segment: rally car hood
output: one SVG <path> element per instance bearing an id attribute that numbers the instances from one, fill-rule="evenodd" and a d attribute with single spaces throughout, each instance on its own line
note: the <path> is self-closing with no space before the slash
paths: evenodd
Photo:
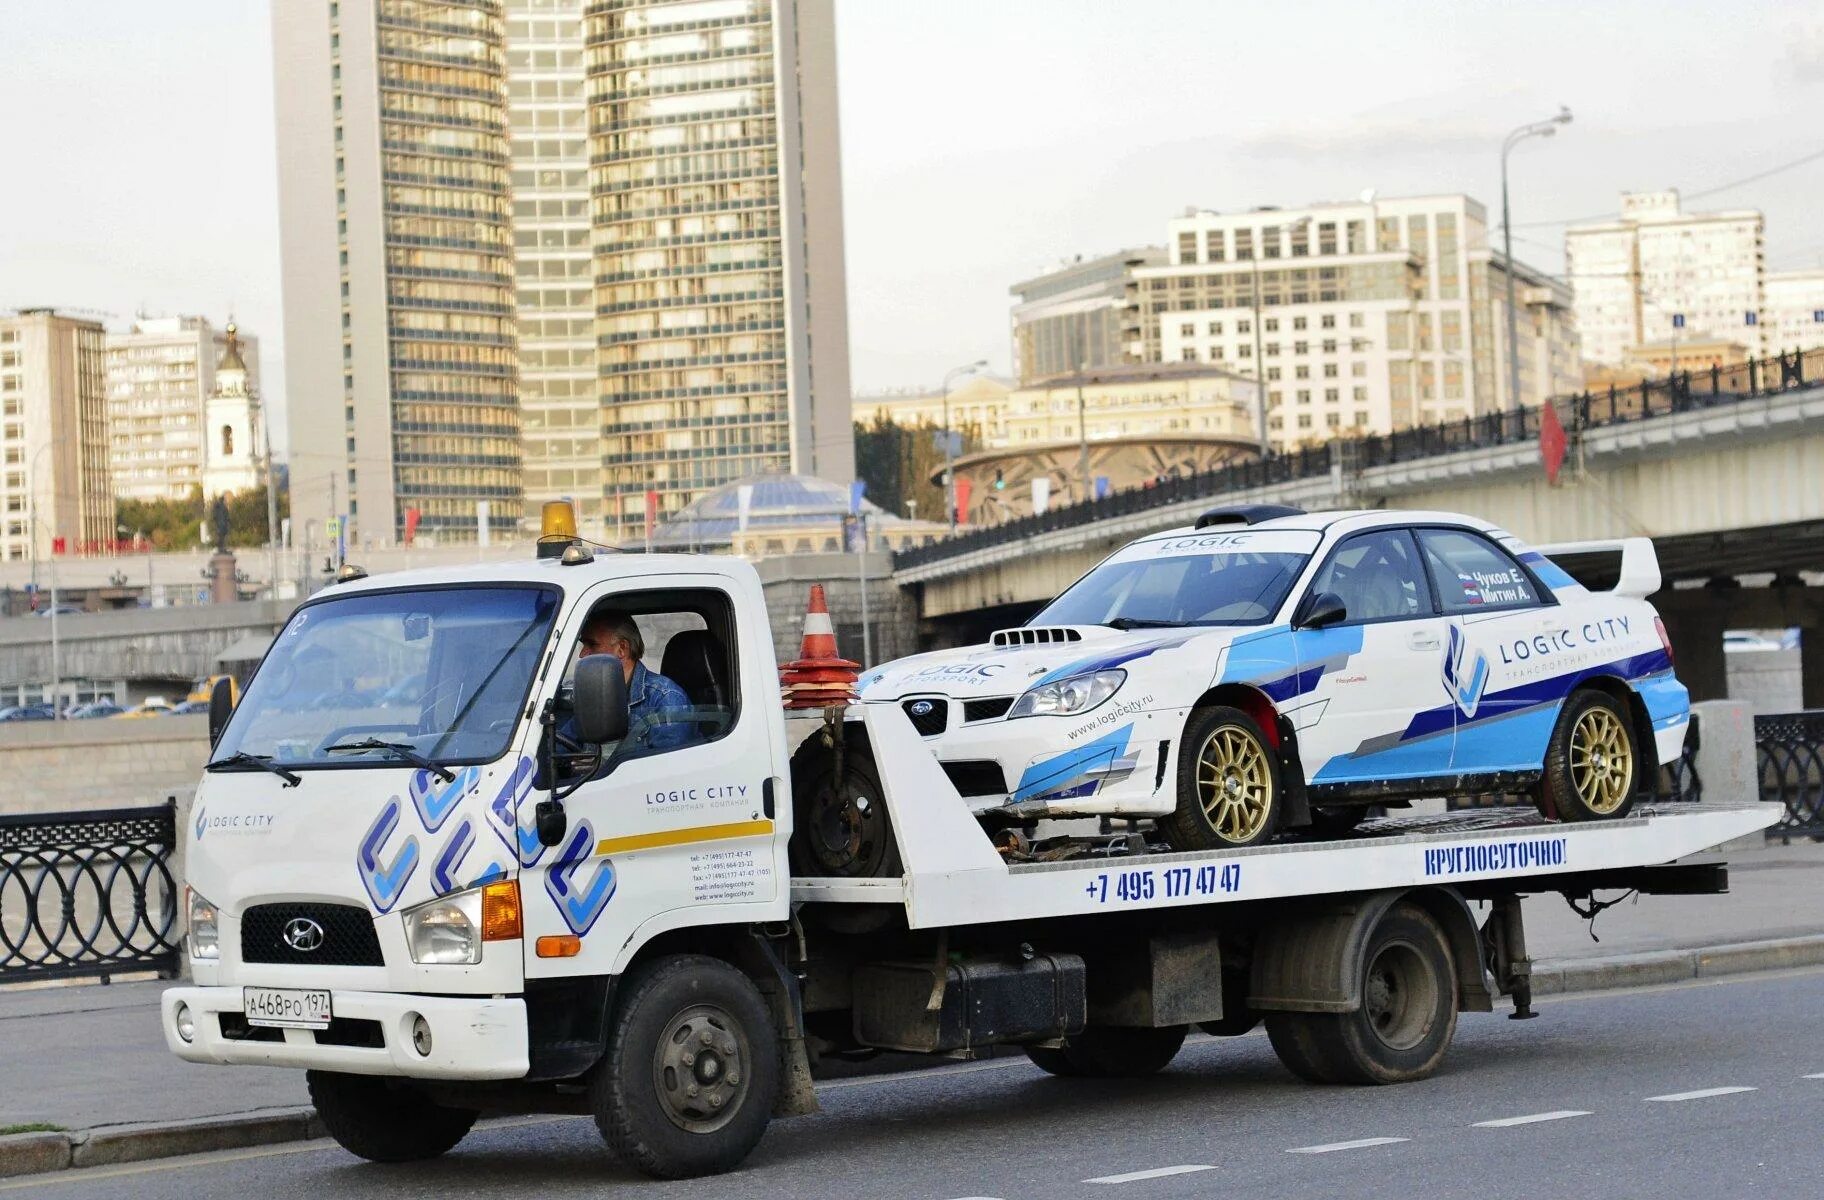
<path id="1" fill-rule="evenodd" d="M 861 698 L 865 701 L 893 701 L 914 696 L 942 696 L 961 699 L 1018 695 L 1037 684 L 1082 673 L 1118 667 L 1134 659 L 1199 638 L 1222 638 L 1245 630 L 1210 626 L 1124 630 L 1087 624 L 1083 626 L 1029 627 L 998 632 L 990 643 L 911 656 L 883 664 L 861 676 Z"/>

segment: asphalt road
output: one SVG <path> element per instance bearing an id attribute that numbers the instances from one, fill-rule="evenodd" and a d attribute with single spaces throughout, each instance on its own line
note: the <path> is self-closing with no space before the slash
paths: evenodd
<path id="1" fill-rule="evenodd" d="M 958 1198 L 1156 1200 L 1186 1196 L 1399 1198 L 1474 1196 L 1479 1200 L 1710 1200 L 1759 1195 L 1806 1198 L 1824 1193 L 1824 1052 L 1817 1026 L 1824 1009 L 1824 970 L 1547 999 L 1534 1022 L 1511 1022 L 1502 1015 L 1466 1015 L 1442 1071 L 1429 1081 L 1387 1088 L 1320 1088 L 1296 1082 L 1280 1067 L 1262 1035 L 1189 1043 L 1168 1072 L 1147 1081 L 1111 1083 L 1051 1079 L 1018 1058 L 963 1064 L 920 1074 L 835 1081 L 820 1085 L 823 1114 L 777 1123 L 741 1173 L 719 1180 L 656 1185 L 629 1173 L 608 1156 L 588 1120 L 532 1117 L 481 1128 L 443 1161 L 404 1167 L 366 1165 L 324 1142 L 31 1177 L 0 1184 L 0 1195 L 160 1198 L 283 1196 L 544 1198 L 623 1190 L 662 1199 L 724 1192 L 750 1200 L 825 1197 L 865 1200 L 954 1200 Z"/>

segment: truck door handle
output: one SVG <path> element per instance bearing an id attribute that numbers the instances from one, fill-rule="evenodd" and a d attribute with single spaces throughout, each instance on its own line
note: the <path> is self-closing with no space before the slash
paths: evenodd
<path id="1" fill-rule="evenodd" d="M 1414 631 L 1409 636 L 1409 647 L 1414 650 L 1437 650 L 1441 644 L 1439 637 L 1435 633 L 1426 631 Z"/>

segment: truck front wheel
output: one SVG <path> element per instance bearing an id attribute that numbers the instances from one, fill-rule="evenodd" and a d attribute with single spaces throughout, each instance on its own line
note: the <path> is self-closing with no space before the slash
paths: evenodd
<path id="1" fill-rule="evenodd" d="M 1092 1026 L 1066 1038 L 1059 1047 L 1028 1046 L 1026 1052 L 1031 1061 L 1049 1074 L 1066 1077 L 1099 1078 L 1136 1078 L 1150 1075 L 1164 1069 L 1178 1053 L 1186 1036 L 1187 1027 L 1181 1025 L 1161 1028 Z"/>
<path id="2" fill-rule="evenodd" d="M 373 1162 L 396 1163 L 436 1158 L 455 1147 L 467 1134 L 478 1117 L 477 1111 L 438 1106 L 411 1084 L 380 1077 L 311 1070 L 306 1073 L 308 1093 L 327 1131 L 344 1149 Z"/>
<path id="3" fill-rule="evenodd" d="M 1376 926 L 1365 949 L 1356 1010 L 1348 1013 L 1276 1012 L 1267 1014 L 1266 1025 L 1272 1047 L 1285 1065 L 1300 1078 L 1319 1083 L 1385 1084 L 1426 1078 L 1436 1070 L 1454 1034 L 1458 1012 L 1455 969 L 1448 940 L 1435 919 L 1415 905 L 1400 903 L 1392 907 Z"/>
<path id="4" fill-rule="evenodd" d="M 611 1148 L 626 1164 L 652 1177 L 671 1179 L 720 1173 L 736 1167 L 759 1142 L 770 1119 L 779 1081 L 779 1050 L 768 1007 L 752 982 L 734 967 L 704 956 L 682 955 L 655 960 L 624 977 L 608 1049 L 591 1092 L 596 1125 Z"/>

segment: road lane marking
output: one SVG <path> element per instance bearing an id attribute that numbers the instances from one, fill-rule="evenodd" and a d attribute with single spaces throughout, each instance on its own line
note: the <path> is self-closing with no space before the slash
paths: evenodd
<path id="1" fill-rule="evenodd" d="M 1319 1154 L 1407 1142 L 1409 1139 L 1397 1137 L 1374 1137 L 1340 1142 L 1288 1149 L 1286 1153 L 1305 1154 Z"/>
<path id="2" fill-rule="evenodd" d="M 1807 1079 L 1824 1079 L 1824 1073 L 1818 1073 L 1814 1074 L 1808 1074 L 1803 1077 Z"/>
<path id="3" fill-rule="evenodd" d="M 1547 1112 L 1485 1121 L 1474 1123 L 1473 1127 L 1482 1128 L 1504 1128 L 1592 1115 L 1588 1110 L 1558 1110 Z"/>
<path id="4" fill-rule="evenodd" d="M 1082 1181 L 1089 1184 L 1120 1184 L 1164 1177 L 1196 1173 L 1214 1169 L 1212 1165 L 1187 1164 L 1092 1178 Z"/>
<path id="5" fill-rule="evenodd" d="M 1647 1097 L 1647 1102 L 1679 1102 L 1754 1091 L 1755 1087 L 1735 1086 L 1725 1086 L 1678 1093 Z"/>

